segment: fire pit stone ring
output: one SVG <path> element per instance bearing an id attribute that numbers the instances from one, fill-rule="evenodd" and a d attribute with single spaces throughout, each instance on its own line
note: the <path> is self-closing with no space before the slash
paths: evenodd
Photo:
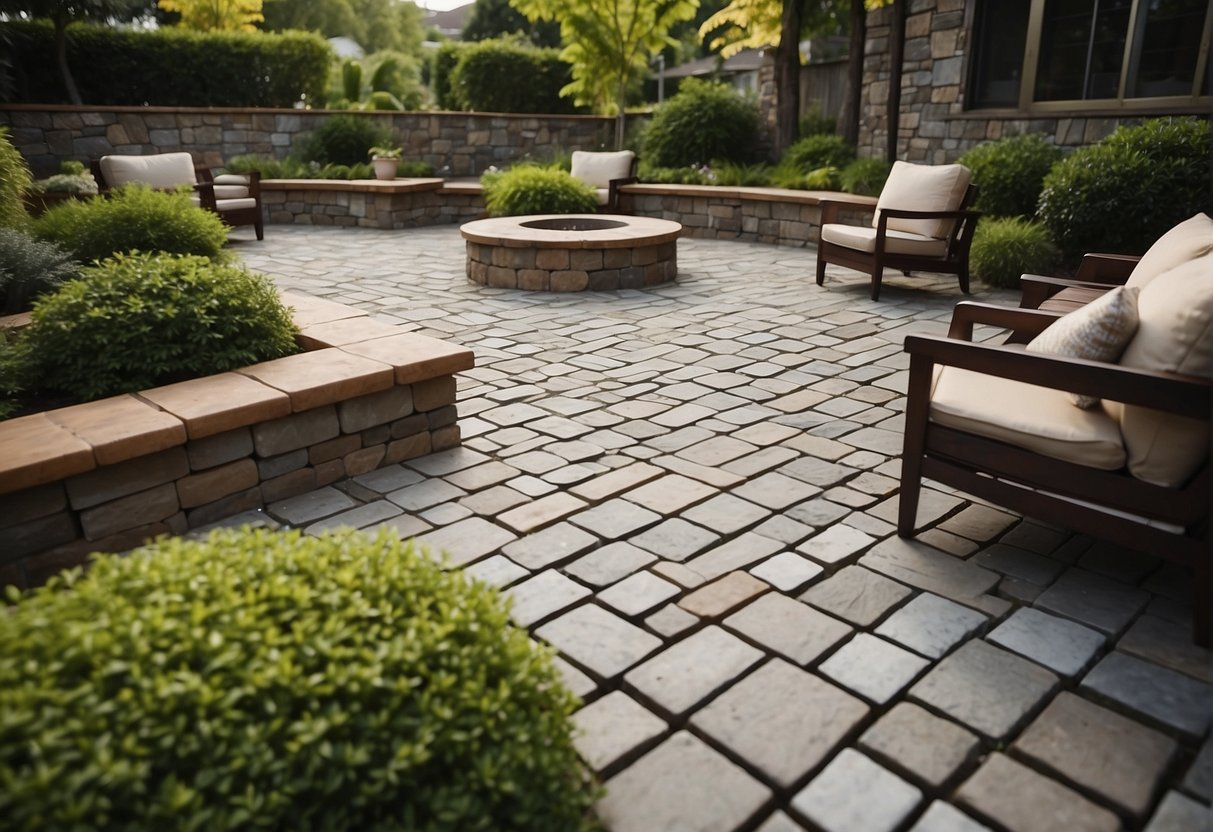
<path id="1" fill-rule="evenodd" d="M 631 289 L 649 287 L 673 281 L 677 275 L 676 242 L 683 228 L 679 223 L 661 219 L 616 215 L 591 215 L 573 214 L 495 218 L 472 221 L 460 227 L 467 244 L 467 277 L 473 282 L 490 287 L 555 292 Z"/>

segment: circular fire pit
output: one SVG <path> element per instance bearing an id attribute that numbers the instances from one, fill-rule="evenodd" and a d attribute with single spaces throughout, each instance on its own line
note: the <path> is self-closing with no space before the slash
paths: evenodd
<path id="1" fill-rule="evenodd" d="M 660 219 L 611 215 L 605 216 L 576 214 L 497 218 L 474 221 L 460 227 L 467 244 L 467 275 L 472 282 L 492 287 L 544 291 L 610 290 L 640 288 L 673 281 L 677 274 L 676 241 L 683 227 L 678 223 Z"/>

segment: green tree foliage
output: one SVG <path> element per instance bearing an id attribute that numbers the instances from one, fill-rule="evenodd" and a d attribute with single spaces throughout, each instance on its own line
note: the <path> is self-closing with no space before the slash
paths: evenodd
<path id="1" fill-rule="evenodd" d="M 24 197 L 32 182 L 32 175 L 25 159 L 12 143 L 9 137 L 9 128 L 0 126 L 0 227 L 23 227 L 30 221 L 24 204 Z"/>
<path id="2" fill-rule="evenodd" d="M 462 41 L 471 42 L 487 40 L 513 34 L 522 34 L 536 46 L 545 47 L 558 47 L 560 43 L 560 29 L 558 23 L 546 20 L 533 22 L 512 7 L 510 0 L 476 0 L 462 32 Z"/>
<path id="3" fill-rule="evenodd" d="M 65 91 L 71 103 L 78 105 L 84 103 L 69 65 L 67 47 L 67 28 L 71 23 L 84 20 L 103 21 L 114 19 L 127 19 L 143 11 L 146 0 L 0 0 L 0 13 L 18 17 L 23 15 L 35 19 L 47 19 L 53 24 L 53 38 L 55 63 Z"/>
<path id="4" fill-rule="evenodd" d="M 254 24 L 263 20 L 261 12 L 262 0 L 158 0 L 158 8 L 175 13 L 180 17 L 178 25 L 200 31 L 255 31 Z"/>
<path id="5" fill-rule="evenodd" d="M 369 53 L 385 50 L 395 50 L 419 56 L 423 34 L 421 24 L 422 12 L 415 3 L 395 0 L 264 0 L 263 11 L 264 19 L 263 28 L 269 31 L 284 31 L 294 29 L 317 32 L 326 37 L 346 36 L 356 41 Z"/>
<path id="6" fill-rule="evenodd" d="M 668 33 L 674 24 L 694 18 L 698 0 L 515 0 L 515 6 L 531 20 L 559 20 L 564 47 L 561 56 L 573 66 L 573 80 L 561 94 L 573 96 L 576 103 L 593 107 L 596 112 L 618 114 L 617 145 L 622 145 L 624 137 L 624 112 L 629 91 L 648 75 L 650 59 L 673 42 Z"/>
<path id="7" fill-rule="evenodd" d="M 297 32 L 270 35 L 259 32 L 197 32 L 173 27 L 150 31 L 77 24 L 70 28 L 67 45 L 72 65 L 90 68 L 78 80 L 81 94 L 93 105 L 142 105 L 149 102 L 165 106 L 290 107 L 304 96 L 310 101 L 323 93 L 331 59 L 329 45 L 316 34 Z M 18 77 L 19 100 L 46 103 L 62 103 L 65 99 L 50 61 L 53 35 L 49 23 L 0 23 L 13 34 Z M 171 70 L 149 72 L 147 67 L 163 67 Z"/>
<path id="8" fill-rule="evenodd" d="M 0 616 L 0 780 L 0 817 L 6 826 L 31 832 L 88 828 L 112 830 L 424 830 L 428 832 L 589 832 L 595 788 L 573 745 L 572 713 L 579 703 L 563 685 L 551 651 L 514 626 L 496 591 L 437 564 L 426 554 L 386 533 L 374 539 L 349 531 L 316 536 L 246 529 L 215 531 L 202 542 L 168 538 L 125 556 L 97 556 L 87 574 L 74 570 L 12 603 Z"/>

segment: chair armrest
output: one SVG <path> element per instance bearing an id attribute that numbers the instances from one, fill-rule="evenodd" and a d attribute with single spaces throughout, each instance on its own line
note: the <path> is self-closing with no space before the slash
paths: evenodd
<path id="1" fill-rule="evenodd" d="M 1064 289 L 1073 288 L 1107 289 L 1115 287 L 1104 283 L 1029 274 L 1023 274 L 1020 279 L 1020 286 L 1022 291 L 1020 307 L 1027 309 L 1038 309 L 1044 302 Z"/>
<path id="2" fill-rule="evenodd" d="M 911 356 L 911 376 L 931 373 L 934 365 L 939 364 L 1019 381 L 1034 385 L 1083 394 L 1208 421 L 1210 413 L 1210 380 L 1199 377 L 1132 368 L 1096 361 L 1031 352 L 1000 346 L 972 343 L 939 336 L 910 335 L 905 338 L 905 349 Z"/>
<path id="3" fill-rule="evenodd" d="M 260 171 L 254 170 L 243 175 L 248 176 L 248 184 L 249 196 L 254 198 L 260 201 L 260 188 L 261 176 Z"/>
<path id="4" fill-rule="evenodd" d="M 1124 285 L 1141 258 L 1139 256 L 1095 253 L 1089 253 L 1084 255 L 1074 276 L 1075 280 L 1086 281 L 1103 285 Z"/>
<path id="5" fill-rule="evenodd" d="M 209 181 L 194 183 L 193 188 L 199 197 L 201 207 L 214 211 L 217 209 L 217 206 L 213 182 Z"/>
<path id="6" fill-rule="evenodd" d="M 636 176 L 632 175 L 630 176 L 614 179 L 608 181 L 608 206 L 614 208 L 618 206 L 618 200 L 619 188 L 624 185 L 636 183 L 638 180 Z"/>
<path id="7" fill-rule="evenodd" d="M 820 200 L 818 206 L 821 212 L 821 226 L 836 221 L 840 212 L 844 210 L 867 214 L 875 214 L 875 205 L 856 205 L 852 203 L 833 200 Z"/>
<path id="8" fill-rule="evenodd" d="M 1018 336 L 1030 338 L 1037 335 L 1058 319 L 1059 314 L 1030 309 L 1024 309 L 971 301 L 961 301 L 954 307 L 948 338 L 972 341 L 973 328 L 975 324 L 987 325 L 1011 330 Z"/>
<path id="9" fill-rule="evenodd" d="M 882 220 L 887 217 L 913 219 L 954 219 L 977 218 L 982 217 L 982 212 L 966 209 L 946 211 L 922 211 L 890 208 L 881 210 L 881 216 Z"/>

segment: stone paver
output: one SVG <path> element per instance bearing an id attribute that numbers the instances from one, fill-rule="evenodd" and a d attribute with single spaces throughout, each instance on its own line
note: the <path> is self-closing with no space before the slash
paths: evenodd
<path id="1" fill-rule="evenodd" d="M 922 799 L 921 791 L 857 751 L 845 749 L 792 800 L 792 807 L 826 832 L 892 832 L 916 809 Z"/>
<path id="2" fill-rule="evenodd" d="M 598 813 L 610 828 L 632 832 L 670 832 L 677 830 L 704 832 L 729 832 L 749 820 L 769 797 L 771 792 L 742 769 L 689 733 L 680 731 L 606 784 L 606 797 L 598 803 Z"/>
<path id="3" fill-rule="evenodd" d="M 1178 792 L 1172 791 L 1167 793 L 1144 832 L 1196 832 L 1213 828 L 1213 810 Z"/>
<path id="4" fill-rule="evenodd" d="M 956 797 L 961 805 L 1013 832 L 1074 832 L 1079 829 L 1094 832 L 1112 832 L 1121 828 L 1116 815 L 1057 782 L 1048 778 L 1000 753 L 994 753 L 958 790 Z"/>
<path id="5" fill-rule="evenodd" d="M 698 712 L 691 720 L 692 724 L 752 764 L 779 786 L 787 788 L 826 759 L 842 740 L 868 714 L 868 707 L 859 700 L 813 675 L 782 660 L 775 660 L 764 665 Z"/>
<path id="6" fill-rule="evenodd" d="M 967 643 L 943 660 L 910 690 L 910 696 L 950 716 L 986 737 L 995 740 L 1005 739 L 1023 720 L 1059 686 L 1057 677 L 1033 663 L 976 639 Z"/>
<path id="7" fill-rule="evenodd" d="M 858 745 L 870 754 L 901 772 L 904 776 L 937 789 L 954 777 L 979 751 L 979 740 L 976 735 L 955 723 L 935 716 L 914 703 L 902 702 L 895 706 L 860 737 Z"/>
<path id="8" fill-rule="evenodd" d="M 905 687 L 929 665 L 928 660 L 889 642 L 867 633 L 860 633 L 835 652 L 820 665 L 820 671 L 843 687 L 877 704 L 884 704 Z"/>
<path id="9" fill-rule="evenodd" d="M 763 657 L 761 652 L 716 626 L 709 626 L 681 641 L 626 674 L 624 682 L 672 715 L 680 715 L 722 687 L 727 685 Z"/>
<path id="10" fill-rule="evenodd" d="M 1140 819 L 1149 807 L 1157 785 L 1177 752 L 1179 746 L 1172 739 L 1068 692 L 1062 692 L 1027 728 L 1013 746 L 1019 752 L 1099 796 L 1103 801 L 1114 805 Z"/>
<path id="11" fill-rule="evenodd" d="M 693 238 L 679 240 L 679 280 L 656 288 L 564 296 L 484 288 L 465 280 L 465 246 L 455 226 L 399 231 L 274 226 L 261 243 L 238 231 L 232 249 L 287 290 L 351 304 L 374 321 L 472 348 L 478 366 L 458 376 L 457 406 L 462 445 L 346 479 L 328 462 L 322 489 L 272 505 L 261 519 L 320 530 L 339 516 L 371 529 L 378 522 L 404 537 L 437 536 L 468 574 L 516 595 L 532 636 L 555 646 L 564 684 L 589 702 L 575 718 L 590 727 L 578 742 L 607 780 L 599 811 L 609 830 L 835 831 L 792 805 L 843 758 L 924 790 L 894 824 L 920 832 L 968 832 L 985 826 L 1003 830 L 1189 828 L 1194 804 L 1208 813 L 1210 653 L 1190 644 L 1187 572 L 930 486 L 924 490 L 915 540 L 895 536 L 908 359 L 900 348 L 905 332 L 943 333 L 959 295 L 953 278 L 888 274 L 880 303 L 870 302 L 865 276 L 832 266 L 825 288 L 812 284 L 815 250 Z M 1112 793 L 1117 777 L 1090 779 L 1074 756 L 1116 742 L 1116 725 L 1134 736 L 1167 736 L 1178 749 L 1160 774 L 1145 765 L 1154 803 L 1137 816 Z M 832 680 L 831 670 L 861 690 L 890 672 L 875 653 L 840 671 L 849 654 L 872 643 L 907 651 L 925 663 L 917 679 L 878 706 Z M 1040 741 L 1063 691 L 1117 717 L 1089 725 L 1069 756 Z M 773 691 L 823 691 L 870 709 L 839 736 L 830 718 L 779 702 Z M 690 595 L 741 573 L 760 592 L 706 620 L 678 606 Z M 975 297 L 1014 307 L 1019 295 L 977 284 Z M 855 794 L 885 794 L 848 776 L 836 812 Z M 286 475 L 304 463 L 286 451 L 267 463 Z M 870 796 L 857 829 L 884 811 Z M 372 429 L 367 443 L 392 440 Z"/>

